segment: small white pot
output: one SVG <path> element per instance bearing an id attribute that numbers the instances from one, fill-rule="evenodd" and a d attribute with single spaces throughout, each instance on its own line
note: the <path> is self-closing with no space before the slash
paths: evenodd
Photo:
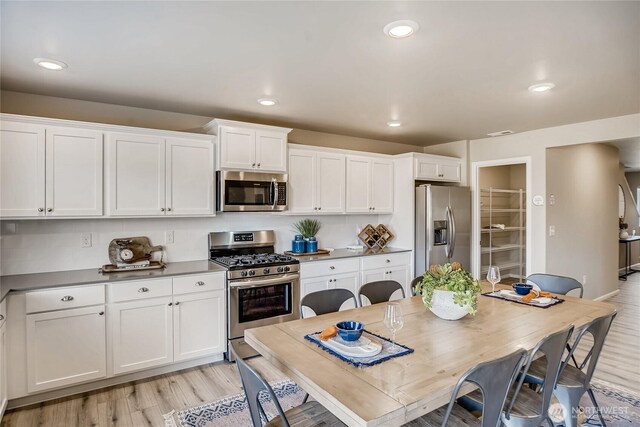
<path id="1" fill-rule="evenodd" d="M 434 290 L 432 296 L 431 307 L 429 307 L 430 311 L 440 318 L 446 320 L 458 320 L 464 317 L 468 314 L 468 306 L 461 306 L 455 303 L 453 299 L 454 294 L 452 291 L 440 290 Z M 423 303 L 425 299 L 423 295 Z"/>

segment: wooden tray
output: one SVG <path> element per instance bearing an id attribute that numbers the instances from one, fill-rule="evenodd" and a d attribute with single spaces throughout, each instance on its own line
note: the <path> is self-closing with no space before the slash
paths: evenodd
<path id="1" fill-rule="evenodd" d="M 287 255 L 297 257 L 305 256 L 322 255 L 326 255 L 332 253 L 328 250 L 324 249 L 317 249 L 319 250 L 315 252 L 295 253 L 294 253 L 290 251 L 285 251 L 284 254 Z"/>
<path id="2" fill-rule="evenodd" d="M 155 261 L 151 261 L 149 266 L 132 268 L 119 268 L 112 264 L 107 264 L 102 266 L 99 270 L 102 274 L 106 274 L 124 272 L 132 272 L 165 268 L 167 266 L 163 262 Z"/>

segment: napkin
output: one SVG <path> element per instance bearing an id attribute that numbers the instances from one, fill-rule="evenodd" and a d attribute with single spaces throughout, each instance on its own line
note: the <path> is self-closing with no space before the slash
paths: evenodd
<path id="1" fill-rule="evenodd" d="M 553 295 L 549 292 L 543 291 L 536 291 L 532 290 L 526 295 L 522 298 L 522 302 L 528 303 L 535 298 L 540 297 L 546 297 L 551 298 L 552 296 Z"/>

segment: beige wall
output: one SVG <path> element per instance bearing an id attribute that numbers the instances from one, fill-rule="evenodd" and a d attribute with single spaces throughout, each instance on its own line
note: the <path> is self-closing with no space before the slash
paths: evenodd
<path id="1" fill-rule="evenodd" d="M 0 96 L 0 111 L 7 113 L 46 117 L 149 128 L 182 131 L 203 132 L 202 127 L 212 119 L 211 117 L 192 115 L 109 104 L 7 91 L 1 91 Z M 397 154 L 409 152 L 422 152 L 423 147 L 378 140 L 367 139 L 299 129 L 294 129 L 289 135 L 289 141 L 293 143 L 380 153 L 387 154 Z"/>
<path id="2" fill-rule="evenodd" d="M 513 165 L 507 165 L 481 168 L 479 175 L 479 184 L 481 188 L 512 189 L 524 189 L 526 186 L 526 164 L 515 164 Z"/>
<path id="3" fill-rule="evenodd" d="M 546 148 L 615 140 L 640 136 L 640 114 L 634 114 L 625 116 L 542 129 L 495 138 L 487 138 L 469 141 L 469 161 L 472 168 L 475 162 L 479 162 L 520 157 L 529 157 L 531 164 L 532 189 L 528 195 L 529 203 L 535 195 L 546 196 L 546 174 L 547 170 L 546 159 Z M 547 268 L 546 264 L 547 242 L 546 231 L 547 225 L 546 206 L 532 206 L 530 202 L 531 212 L 531 237 L 530 246 L 532 250 L 530 272 L 545 272 Z M 595 284 L 604 290 L 596 295 L 605 295 L 604 289 L 611 289 L 610 283 Z M 581 228 L 588 229 L 602 226 L 599 224 L 582 224 Z M 590 257 L 591 262 L 597 262 L 597 257 Z"/>
<path id="4" fill-rule="evenodd" d="M 556 204 L 547 206 L 547 224 L 555 227 L 555 236 L 548 237 L 546 247 L 546 272 L 575 278 L 582 282 L 586 275 L 585 291 L 584 298 L 594 298 L 617 290 L 618 242 L 617 209 L 619 153 L 617 148 L 603 144 L 584 144 L 579 145 L 548 149 L 546 155 L 547 174 L 547 195 L 555 194 Z"/>

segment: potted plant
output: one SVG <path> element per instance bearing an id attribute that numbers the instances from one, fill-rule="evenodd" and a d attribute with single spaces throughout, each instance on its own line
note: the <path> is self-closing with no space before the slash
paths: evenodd
<path id="1" fill-rule="evenodd" d="M 306 242 L 306 252 L 317 252 L 318 247 L 317 245 L 317 241 L 315 237 L 321 227 L 319 220 L 306 218 L 298 221 L 294 224 L 294 226 L 298 232 L 302 235 Z"/>
<path id="2" fill-rule="evenodd" d="M 446 320 L 457 320 L 469 314 L 474 315 L 477 310 L 477 298 L 481 290 L 479 282 L 473 279 L 470 273 L 462 268 L 459 262 L 441 265 L 433 265 L 424 273 L 422 281 L 416 287 L 416 294 L 422 295 L 423 303 L 437 316 Z"/>

